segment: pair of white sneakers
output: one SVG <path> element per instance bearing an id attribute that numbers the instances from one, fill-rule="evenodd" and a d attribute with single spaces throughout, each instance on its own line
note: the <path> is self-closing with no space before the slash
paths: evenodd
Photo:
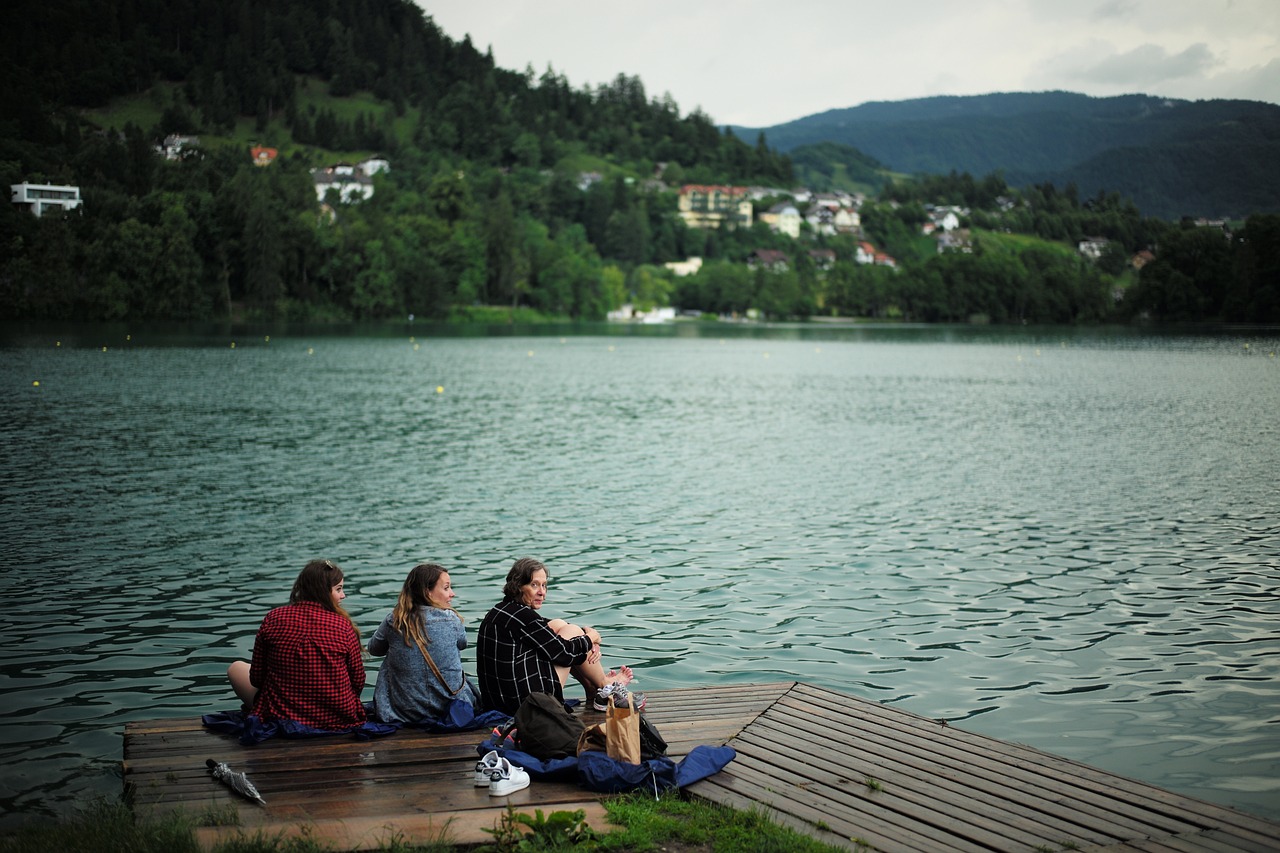
<path id="1" fill-rule="evenodd" d="M 530 777 L 524 769 L 514 765 L 495 751 L 491 751 L 475 764 L 474 777 L 474 786 L 479 787 L 489 787 L 489 796 L 504 796 L 528 787 L 530 783 Z"/>

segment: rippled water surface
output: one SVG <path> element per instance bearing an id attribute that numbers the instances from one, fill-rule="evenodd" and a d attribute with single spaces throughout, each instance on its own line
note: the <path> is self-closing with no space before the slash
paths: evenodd
<path id="1" fill-rule="evenodd" d="M 117 794 L 124 722 L 234 708 L 224 668 L 249 651 L 257 624 L 311 556 L 335 558 L 347 572 L 348 607 L 367 634 L 389 608 L 409 567 L 427 557 L 451 567 L 458 605 L 473 633 L 515 556 L 540 556 L 554 576 L 546 615 L 574 615 L 606 635 L 608 662 L 633 664 L 645 688 L 801 679 L 1050 751 L 1195 796 L 1280 819 L 1280 340 L 1272 333 L 1167 336 L 1042 330 L 684 328 L 657 330 L 542 330 L 486 336 L 261 335 L 181 337 L 11 333 L 0 355 L 4 721 L 0 731 L 0 826 L 61 811 L 93 794 Z"/>

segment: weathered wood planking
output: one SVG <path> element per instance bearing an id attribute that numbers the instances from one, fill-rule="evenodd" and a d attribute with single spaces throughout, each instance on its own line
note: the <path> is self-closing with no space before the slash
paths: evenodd
<path id="1" fill-rule="evenodd" d="M 1006 851 L 1042 849 L 1248 851 L 1280 850 L 1280 824 L 1180 795 L 1026 747 L 966 732 L 905 711 L 798 683 L 729 742 L 740 754 L 722 773 L 691 786 L 688 792 L 738 808 L 762 807 L 777 820 L 835 845 L 856 849 L 859 842 L 884 851 Z"/>
<path id="2" fill-rule="evenodd" d="M 736 808 L 761 808 L 777 821 L 838 847 L 892 851 L 1124 850 L 1175 853 L 1194 851 L 1271 851 L 1280 849 L 1280 824 L 1176 794 L 1022 746 L 970 733 L 891 707 L 809 685 L 789 682 L 653 692 L 646 713 L 666 738 L 677 761 L 696 745 L 730 743 L 740 754 L 722 773 L 689 787 L 689 793 Z M 484 843 L 509 802 L 521 811 L 585 810 L 592 827 L 606 828 L 600 796 L 570 784 L 538 782 L 506 798 L 493 798 L 470 783 L 481 731 L 434 736 L 410 730 L 370 742 L 338 737 L 240 746 L 235 739 L 203 730 L 198 719 L 140 721 L 125 726 L 124 785 L 140 811 L 233 809 L 242 827 L 207 827 L 198 831 L 206 847 L 235 833 L 306 834 L 338 850 L 366 850 L 395 838 L 412 842 L 444 837 L 458 844 Z M 266 808 L 248 803 L 211 780 L 203 762 L 212 756 L 248 773 L 268 801 Z M 604 715 L 585 713 L 588 724 Z"/>
<path id="3" fill-rule="evenodd" d="M 241 746 L 235 738 L 205 730 L 198 719 L 136 721 L 125 726 L 124 784 L 137 812 L 157 814 L 179 809 L 194 814 L 231 809 L 238 817 L 240 827 L 205 827 L 197 833 L 206 848 L 237 833 L 305 834 L 339 850 L 369 850 L 394 838 L 427 842 L 441 836 L 461 845 L 493 841 L 484 830 L 494 828 L 509 803 L 523 811 L 586 810 L 589 824 L 603 828 L 606 819 L 600 796 L 571 784 L 535 781 L 529 788 L 502 798 L 489 797 L 487 789 L 474 787 L 471 780 L 479 743 L 488 735 L 482 731 L 435 735 L 409 729 L 366 742 L 343 736 L 296 740 L 273 739 L 251 747 Z M 728 687 L 722 690 L 684 689 L 652 694 L 645 712 L 669 742 L 669 754 L 677 760 L 698 744 L 724 744 L 792 686 L 785 684 Z M 266 807 L 252 804 L 212 780 L 205 764 L 207 757 L 227 762 L 250 777 L 268 803 Z M 582 715 L 587 724 L 602 721 L 604 715 L 590 710 Z"/>

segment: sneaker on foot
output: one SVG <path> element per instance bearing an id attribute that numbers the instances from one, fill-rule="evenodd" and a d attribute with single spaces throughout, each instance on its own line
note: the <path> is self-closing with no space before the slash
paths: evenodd
<path id="1" fill-rule="evenodd" d="M 511 764 L 507 759 L 498 757 L 499 765 L 489 773 L 489 796 L 504 796 L 528 787 L 530 783 L 530 777 L 524 769 Z"/>
<path id="2" fill-rule="evenodd" d="M 626 705 L 629 692 L 622 684 L 607 684 L 598 690 L 592 707 L 598 711 L 607 711 L 611 697 L 615 705 Z M 645 694 L 637 692 L 630 692 L 630 696 L 634 697 L 636 711 L 642 709 L 646 700 Z"/>
<path id="3" fill-rule="evenodd" d="M 481 760 L 476 763 L 474 770 L 474 787 L 485 787 L 490 785 L 491 781 L 491 773 L 498 768 L 501 757 L 497 751 L 489 751 Z"/>

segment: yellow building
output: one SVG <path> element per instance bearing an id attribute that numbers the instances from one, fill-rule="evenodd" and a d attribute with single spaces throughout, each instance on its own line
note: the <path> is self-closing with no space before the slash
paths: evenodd
<path id="1" fill-rule="evenodd" d="M 751 226 L 753 208 L 749 196 L 748 189 L 744 187 L 696 185 L 686 185 L 681 188 L 678 201 L 678 215 L 688 226 L 700 228 L 747 227 Z"/>

